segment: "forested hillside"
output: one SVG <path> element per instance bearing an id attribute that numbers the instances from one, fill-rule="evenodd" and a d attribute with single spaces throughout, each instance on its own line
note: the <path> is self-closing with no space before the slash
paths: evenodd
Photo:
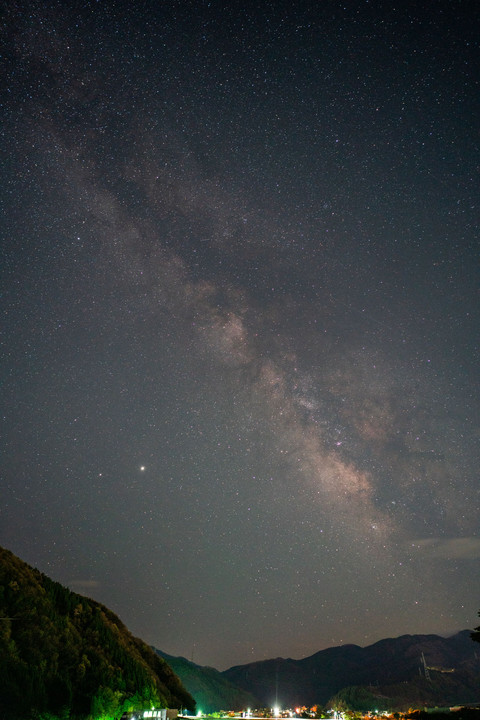
<path id="1" fill-rule="evenodd" d="M 205 713 L 211 713 L 223 710 L 244 710 L 249 707 L 253 709 L 260 706 L 258 699 L 252 694 L 228 681 L 221 672 L 211 667 L 202 667 L 182 657 L 174 657 L 160 651 L 156 650 L 159 655 L 164 658 L 181 680 L 184 685 L 195 699 L 198 709 Z"/>
<path id="2" fill-rule="evenodd" d="M 4 720 L 26 720 L 31 717 L 67 716 L 73 718 L 120 717 L 123 711 L 155 706 L 195 709 L 195 702 L 166 662 L 141 640 L 134 638 L 116 615 L 103 605 L 70 591 L 29 566 L 8 550 L 0 548 L 0 676 L 2 686 L 0 696 L 0 717 Z"/>
<path id="3" fill-rule="evenodd" d="M 388 685 L 364 687 L 360 686 L 344 688 L 329 701 L 330 706 L 338 710 L 350 709 L 350 711 L 365 712 L 374 708 L 380 710 L 405 712 L 410 708 L 437 707 L 446 707 L 471 704 L 477 705 L 480 700 L 479 672 L 478 663 L 472 661 L 463 664 L 461 668 L 452 672 L 431 671 L 428 678 L 419 675 L 409 681 Z M 480 709 L 477 716 L 480 718 Z"/>

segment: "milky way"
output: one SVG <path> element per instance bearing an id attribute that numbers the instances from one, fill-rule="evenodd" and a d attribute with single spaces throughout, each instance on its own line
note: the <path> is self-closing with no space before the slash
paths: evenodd
<path id="1" fill-rule="evenodd" d="M 478 344 L 478 115 L 478 8 L 453 0 L 433 12 L 414 3 L 289 3 L 88 3 L 70 10 L 53 3 L 15 3 L 5 14 L 2 144 L 2 489 L 0 543 L 53 578 L 110 606 L 135 634 L 164 651 L 219 668 L 275 656 L 304 657 L 324 647 L 347 642 L 362 644 L 405 633 L 450 633 L 475 625 L 480 600 Z"/>

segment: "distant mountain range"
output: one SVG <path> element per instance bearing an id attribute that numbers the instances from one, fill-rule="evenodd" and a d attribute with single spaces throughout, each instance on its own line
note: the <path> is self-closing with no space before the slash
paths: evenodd
<path id="1" fill-rule="evenodd" d="M 267 705 L 273 705 L 277 695 L 279 703 L 288 706 L 319 703 L 324 703 L 343 688 L 350 686 L 384 686 L 416 680 L 423 670 L 422 652 L 427 666 L 455 670 L 454 675 L 465 670 L 469 662 L 474 661 L 477 644 L 472 641 L 469 630 L 465 630 L 449 638 L 432 635 L 406 635 L 396 638 L 382 640 L 364 648 L 354 645 L 350 645 L 328 648 L 302 660 L 283 659 L 279 658 L 230 668 L 222 674 L 235 684 L 251 692 Z M 438 675 L 438 670 L 430 670 L 430 677 Z M 480 663 L 474 663 L 477 673 L 480 674 Z M 480 702 L 480 686 L 477 697 Z M 446 673 L 440 673 L 445 679 Z"/>
<path id="2" fill-rule="evenodd" d="M 25 720 L 47 716 L 54 720 L 68 715 L 72 720 L 93 716 L 121 717 L 122 712 L 157 706 L 193 710 L 208 712 L 279 706 L 286 708 L 318 704 L 363 710 L 380 709 L 404 710 L 410 707 L 480 703 L 480 649 L 468 629 L 448 638 L 432 635 L 409 635 L 383 640 L 364 648 L 354 645 L 328 648 L 301 660 L 280 658 L 233 667 L 223 672 L 154 650 L 132 635 L 115 614 L 99 603 L 70 591 L 29 566 L 10 552 L 0 547 L 0 719 L 5 720 Z"/>
<path id="3" fill-rule="evenodd" d="M 224 709 L 239 709 L 247 707 L 273 707 L 276 703 L 283 708 L 334 702 L 366 710 L 374 708 L 405 709 L 409 707 L 462 704 L 480 702 L 480 660 L 476 657 L 480 646 L 471 640 L 470 631 L 466 630 L 448 638 L 432 635 L 406 635 L 396 638 L 383 640 L 364 648 L 354 645 L 346 645 L 326 649 L 300 660 L 278 658 L 234 667 L 222 672 L 196 665 L 183 658 L 175 658 L 162 654 L 197 701 L 198 707 L 209 707 L 210 711 Z M 238 693 L 238 688 L 248 693 L 250 700 Z"/>

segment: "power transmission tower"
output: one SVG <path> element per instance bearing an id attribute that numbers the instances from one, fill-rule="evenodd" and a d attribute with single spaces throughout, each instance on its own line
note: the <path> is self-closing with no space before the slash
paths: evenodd
<path id="1" fill-rule="evenodd" d="M 431 681 L 431 679 L 428 666 L 427 667 L 426 662 L 423 651 L 422 652 L 422 658 L 424 669 L 425 674 L 425 678 L 429 681 Z"/>

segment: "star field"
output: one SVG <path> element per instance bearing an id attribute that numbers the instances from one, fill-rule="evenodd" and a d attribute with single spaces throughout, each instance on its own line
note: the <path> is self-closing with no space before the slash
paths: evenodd
<path id="1" fill-rule="evenodd" d="M 1 254 L 2 490 L 0 508 L 0 543 L 56 580 L 111 607 L 135 635 L 166 652 L 220 668 L 275 656 L 304 657 L 332 644 L 371 642 L 405 633 L 451 633 L 474 625 L 480 603 L 478 313 L 479 13 L 475 3 L 452 0 L 448 3 L 320 2 L 167 2 L 10 3 L 3 15 Z"/>

